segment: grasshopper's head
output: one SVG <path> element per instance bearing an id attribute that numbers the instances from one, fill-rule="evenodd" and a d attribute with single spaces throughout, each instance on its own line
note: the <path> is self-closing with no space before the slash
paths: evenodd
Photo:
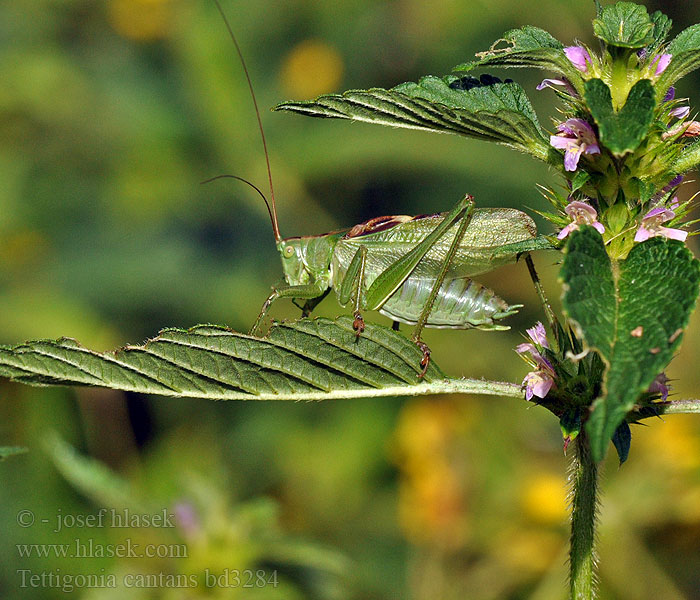
<path id="1" fill-rule="evenodd" d="M 295 237 L 279 240 L 276 244 L 281 257 L 285 280 L 290 285 L 302 285 L 312 283 L 321 278 L 328 278 L 333 250 L 339 238 L 338 233 L 315 236 Z"/>
<path id="2" fill-rule="evenodd" d="M 277 242 L 277 248 L 280 254 L 284 273 L 284 278 L 288 285 L 301 285 L 309 283 L 310 279 L 310 274 L 306 265 L 306 244 L 303 243 L 304 238 L 294 237 L 295 238 L 281 239 Z"/>

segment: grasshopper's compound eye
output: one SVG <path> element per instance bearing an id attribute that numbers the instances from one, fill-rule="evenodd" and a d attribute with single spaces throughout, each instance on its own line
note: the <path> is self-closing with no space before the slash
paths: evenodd
<path id="1" fill-rule="evenodd" d="M 290 258 L 295 254 L 295 250 L 293 246 L 290 245 L 285 247 L 283 252 L 285 258 Z"/>

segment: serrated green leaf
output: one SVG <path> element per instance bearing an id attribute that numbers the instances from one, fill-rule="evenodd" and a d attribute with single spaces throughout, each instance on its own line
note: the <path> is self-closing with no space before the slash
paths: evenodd
<path id="1" fill-rule="evenodd" d="M 496 83 L 464 89 L 449 86 L 460 78 L 453 76 L 442 78 L 428 76 L 415 83 L 405 83 L 388 90 L 377 88 L 366 90 L 351 90 L 341 94 L 325 95 L 311 101 L 285 102 L 276 106 L 273 110 L 285 110 L 316 117 L 338 118 L 438 132 L 457 134 L 504 144 L 528 153 L 545 161 L 549 152 L 549 146 L 530 102 L 521 86 L 516 83 Z"/>
<path id="2" fill-rule="evenodd" d="M 595 401 L 592 413 L 586 425 L 595 459 L 600 460 L 604 457 L 608 442 L 642 393 L 670 361 L 679 345 L 697 296 L 700 277 L 699 263 L 682 243 L 657 237 L 635 245 L 625 260 L 612 265 L 599 232 L 585 225 L 570 234 L 565 257 L 560 276 L 565 287 L 563 305 L 568 317 L 573 321 L 589 348 L 596 350 L 607 364 L 603 395 Z"/>
<path id="3" fill-rule="evenodd" d="M 543 69 L 563 75 L 576 86 L 581 80 L 580 74 L 573 65 L 566 57 L 563 50 L 563 44 L 545 30 L 532 26 L 526 26 L 521 28 L 508 31 L 487 51 L 476 54 L 477 60 L 461 64 L 452 70 L 458 72 L 468 72 L 478 67 L 495 66 L 499 67 L 512 68 L 530 67 Z"/>
<path id="4" fill-rule="evenodd" d="M 696 24 L 686 29 L 670 42 L 665 51 L 672 55 L 672 60 L 657 82 L 657 95 L 661 97 L 665 94 L 669 87 L 674 84 L 677 80 L 700 67 L 700 24 Z"/>
<path id="5" fill-rule="evenodd" d="M 16 446 L 0 446 L 0 461 L 4 460 L 8 457 L 26 453 L 28 452 L 28 448 L 24 447 Z"/>
<path id="6" fill-rule="evenodd" d="M 654 25 L 644 6 L 630 2 L 617 2 L 617 3 L 604 7 L 601 13 L 593 22 L 594 34 L 610 46 L 638 49 L 646 46 L 654 41 Z"/>
<path id="7" fill-rule="evenodd" d="M 585 100 L 599 128 L 599 138 L 601 143 L 616 156 L 620 157 L 635 150 L 647 134 L 654 117 L 654 109 L 656 105 L 655 94 L 653 86 L 649 80 L 640 80 L 633 86 L 628 95 L 625 105 L 616 113 L 613 107 L 611 93 L 609 88 L 601 79 L 590 79 L 585 84 Z"/>
<path id="8" fill-rule="evenodd" d="M 388 327 L 367 323 L 364 333 L 357 338 L 350 317 L 343 316 L 336 319 L 306 319 L 273 325 L 268 336 L 261 338 L 240 334 L 223 327 L 203 325 L 187 330 L 167 329 L 141 346 L 128 346 L 115 352 L 102 353 L 92 352 L 69 338 L 29 342 L 15 347 L 0 347 L 0 376 L 28 384 L 51 385 L 85 385 L 167 396 L 217 399 L 300 400 L 422 395 L 440 393 L 480 393 L 522 397 L 521 387 L 516 384 L 487 382 L 482 380 L 447 379 L 432 359 L 423 380 L 418 378 L 423 353 L 415 344 Z"/>
<path id="9" fill-rule="evenodd" d="M 652 36 L 653 40 L 647 49 L 649 53 L 654 54 L 664 42 L 669 33 L 672 26 L 672 20 L 660 11 L 655 11 L 651 16 L 651 20 L 653 24 Z"/>

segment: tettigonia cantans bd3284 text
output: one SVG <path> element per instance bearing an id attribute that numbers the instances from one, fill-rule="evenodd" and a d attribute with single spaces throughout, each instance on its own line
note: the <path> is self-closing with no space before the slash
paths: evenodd
<path id="1" fill-rule="evenodd" d="M 413 217 L 404 215 L 377 217 L 348 229 L 315 236 L 282 238 L 279 229 L 266 144 L 255 96 L 240 48 L 227 21 L 228 28 L 243 66 L 255 107 L 266 157 L 270 184 L 270 203 L 257 187 L 244 180 L 262 196 L 268 208 L 277 247 L 281 257 L 285 282 L 275 288 L 263 305 L 250 333 L 258 333 L 263 320 L 272 303 L 280 298 L 304 301 L 302 312 L 307 316 L 333 289 L 341 306 L 351 305 L 354 311 L 354 329 L 359 336 L 364 329 L 363 310 L 376 310 L 397 322 L 415 325 L 411 339 L 424 351 L 419 376 L 424 374 L 429 363 L 430 349 L 420 340 L 423 327 L 466 329 L 475 328 L 490 330 L 509 329 L 499 321 L 517 312 L 521 305 L 509 305 L 490 290 L 470 278 L 517 260 L 520 255 L 532 250 L 551 247 L 546 239 L 537 237 L 534 221 L 520 210 L 503 208 L 475 208 L 472 196 L 465 196 L 450 212 Z"/>

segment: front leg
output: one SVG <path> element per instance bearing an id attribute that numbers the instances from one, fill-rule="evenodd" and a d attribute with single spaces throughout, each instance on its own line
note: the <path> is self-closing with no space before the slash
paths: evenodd
<path id="1" fill-rule="evenodd" d="M 329 288 L 329 283 L 326 278 L 320 278 L 315 283 L 302 285 L 290 286 L 283 286 L 274 289 L 270 295 L 263 304 L 260 312 L 254 324 L 249 333 L 251 335 L 257 335 L 258 330 L 265 316 L 273 302 L 281 298 L 292 298 L 310 301 L 325 295 Z"/>
<path id="2" fill-rule="evenodd" d="M 339 289 L 339 302 L 344 306 L 348 303 L 351 297 L 354 297 L 354 315 L 353 328 L 358 338 L 365 329 L 365 323 L 360 311 L 362 304 L 363 285 L 364 281 L 367 256 L 367 250 L 366 246 L 360 245 L 349 265 Z"/>

